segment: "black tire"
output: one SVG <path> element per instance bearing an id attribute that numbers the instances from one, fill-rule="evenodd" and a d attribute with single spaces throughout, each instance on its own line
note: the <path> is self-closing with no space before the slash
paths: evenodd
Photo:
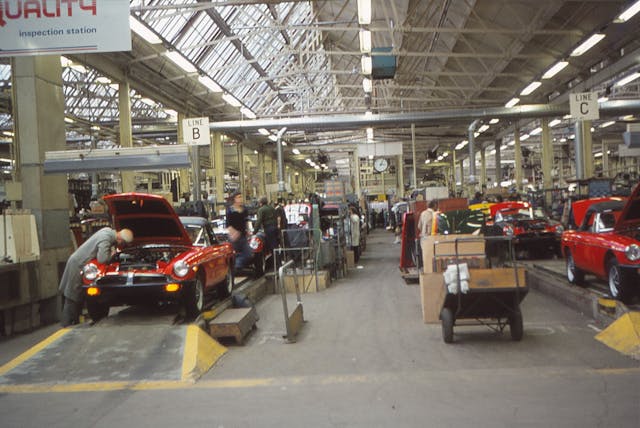
<path id="1" fill-rule="evenodd" d="M 453 333 L 454 317 L 453 313 L 451 309 L 445 307 L 442 310 L 440 316 L 442 323 L 442 331 L 443 339 L 445 343 L 453 343 Z"/>
<path id="2" fill-rule="evenodd" d="M 566 258 L 566 268 L 567 278 L 570 283 L 577 285 L 582 285 L 584 282 L 584 272 L 575 266 L 575 262 L 571 253 L 568 249 L 567 251 Z"/>
<path id="3" fill-rule="evenodd" d="M 109 313 L 110 308 L 108 304 L 106 304 L 94 301 L 87 301 L 86 305 L 88 313 L 93 322 L 97 322 L 102 319 L 107 317 Z"/>
<path id="4" fill-rule="evenodd" d="M 204 283 L 201 277 L 199 275 L 193 284 L 185 290 L 184 301 L 184 306 L 186 315 L 188 319 L 195 319 L 202 311 L 204 307 Z"/>
<path id="5" fill-rule="evenodd" d="M 523 336 L 523 321 L 522 314 L 518 307 L 509 317 L 509 324 L 511 337 L 513 341 L 520 341 Z"/>
<path id="6" fill-rule="evenodd" d="M 218 286 L 218 293 L 219 297 L 224 298 L 229 297 L 231 294 L 235 285 L 234 282 L 235 281 L 234 276 L 233 269 L 230 265 L 224 282 L 220 283 Z"/>
<path id="7" fill-rule="evenodd" d="M 624 303 L 629 303 L 631 294 L 630 273 L 621 268 L 615 258 L 611 257 L 607 262 L 607 280 L 609 288 L 609 292 L 614 299 L 622 301 Z"/>

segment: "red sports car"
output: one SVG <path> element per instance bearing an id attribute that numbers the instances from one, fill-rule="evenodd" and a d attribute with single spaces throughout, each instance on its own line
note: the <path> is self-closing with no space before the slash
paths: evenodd
<path id="1" fill-rule="evenodd" d="M 205 218 L 187 217 L 179 218 L 168 201 L 160 196 L 136 193 L 104 196 L 113 226 L 118 230 L 125 228 L 131 229 L 135 237 L 132 243 L 116 252 L 110 261 L 103 265 L 92 259 L 83 269 L 84 289 L 89 316 L 95 321 L 107 316 L 111 306 L 145 304 L 169 301 L 182 304 L 187 316 L 193 318 L 203 310 L 205 293 L 217 289 L 227 295 L 231 292 L 234 282 L 233 272 L 234 252 L 230 243 L 219 243 L 212 231 L 209 223 Z"/>
<path id="2" fill-rule="evenodd" d="M 572 204 L 574 222 L 579 225 L 577 229 L 565 231 L 562 237 L 562 251 L 566 260 L 568 280 L 572 283 L 579 284 L 583 282 L 586 272 L 608 281 L 609 290 L 612 297 L 622 301 L 629 301 L 640 288 L 640 187 L 639 184 L 629 198 L 604 198 L 581 200 Z"/>

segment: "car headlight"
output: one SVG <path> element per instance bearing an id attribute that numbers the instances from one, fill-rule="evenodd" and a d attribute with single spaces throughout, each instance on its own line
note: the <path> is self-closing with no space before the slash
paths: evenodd
<path id="1" fill-rule="evenodd" d="M 84 279 L 88 281 L 92 281 L 95 280 L 98 275 L 99 271 L 98 267 L 94 264 L 93 263 L 89 263 L 84 266 L 82 270 L 82 274 Z"/>
<path id="2" fill-rule="evenodd" d="M 509 236 L 513 236 L 514 232 L 514 230 L 512 226 L 508 225 L 503 227 L 503 231 L 504 235 Z"/>
<path id="3" fill-rule="evenodd" d="M 636 244 L 631 244 L 625 248 L 625 254 L 628 260 L 632 261 L 636 261 L 640 259 L 640 247 Z"/>
<path id="4" fill-rule="evenodd" d="M 260 239 L 254 236 L 249 240 L 249 245 L 252 250 L 257 250 L 260 245 Z"/>
<path id="5" fill-rule="evenodd" d="M 189 272 L 189 266 L 185 261 L 181 260 L 174 264 L 173 269 L 174 274 L 179 277 L 183 277 L 187 275 Z"/>
<path id="6" fill-rule="evenodd" d="M 561 234 L 565 231 L 564 230 L 563 226 L 559 225 L 555 227 L 555 234 L 558 235 L 563 235 Z"/>

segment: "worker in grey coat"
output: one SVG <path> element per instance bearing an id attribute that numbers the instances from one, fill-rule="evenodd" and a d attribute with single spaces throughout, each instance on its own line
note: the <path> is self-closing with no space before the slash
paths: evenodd
<path id="1" fill-rule="evenodd" d="M 80 246 L 69 258 L 62 276 L 59 288 L 64 298 L 61 323 L 63 327 L 78 323 L 83 303 L 82 288 L 82 268 L 89 261 L 96 258 L 99 263 L 104 263 L 108 262 L 114 253 L 116 245 L 121 245 L 132 242 L 133 238 L 133 233 L 128 229 L 123 229 L 116 232 L 113 228 L 106 227 L 97 231 Z"/>

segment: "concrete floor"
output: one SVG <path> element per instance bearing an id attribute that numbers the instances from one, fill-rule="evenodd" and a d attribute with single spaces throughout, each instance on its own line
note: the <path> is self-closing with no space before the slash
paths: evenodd
<path id="1" fill-rule="evenodd" d="M 296 344 L 286 344 L 282 338 L 284 322 L 280 296 L 269 295 L 257 305 L 260 321 L 244 347 L 231 346 L 228 353 L 195 384 L 118 389 L 103 391 L 20 393 L 0 393 L 0 427 L 127 427 L 131 426 L 284 427 L 627 427 L 640 427 L 640 362 L 616 353 L 592 338 L 597 333 L 594 321 L 533 290 L 522 303 L 525 336 L 521 342 L 512 342 L 507 330 L 503 336 L 484 327 L 456 328 L 455 343 L 447 345 L 442 340 L 440 325 L 427 325 L 422 322 L 419 285 L 405 285 L 397 269 L 399 249 L 389 231 L 375 230 L 368 236 L 368 246 L 360 261 L 361 269 L 354 269 L 322 293 L 302 295 L 306 322 Z M 0 343 L 0 365 L 57 329 L 52 327 Z"/>

